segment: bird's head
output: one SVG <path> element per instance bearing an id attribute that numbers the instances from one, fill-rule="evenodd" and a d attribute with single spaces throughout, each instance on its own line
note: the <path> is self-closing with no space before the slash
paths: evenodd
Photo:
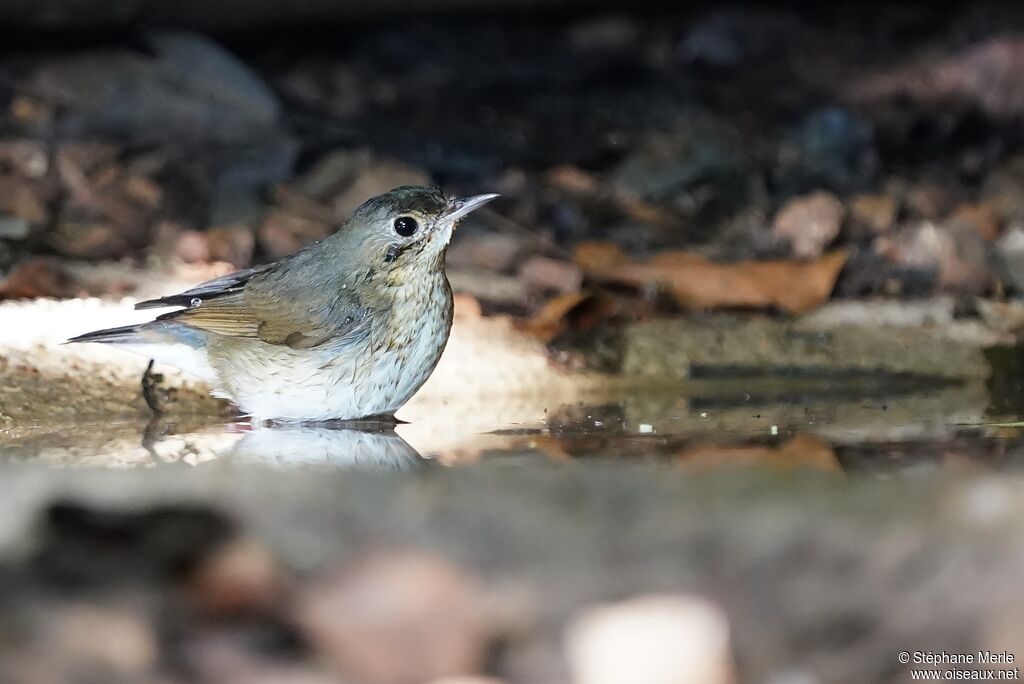
<path id="1" fill-rule="evenodd" d="M 497 194 L 485 194 L 462 198 L 447 197 L 437 189 L 418 186 L 402 186 L 368 200 L 356 209 L 338 234 L 343 240 L 343 247 L 355 253 L 372 267 L 386 271 L 426 268 L 442 269 L 444 256 L 457 222 L 471 212 L 497 197 Z"/>

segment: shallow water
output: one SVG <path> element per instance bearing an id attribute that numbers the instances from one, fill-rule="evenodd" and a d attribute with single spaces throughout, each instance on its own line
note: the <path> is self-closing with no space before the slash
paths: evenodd
<path id="1" fill-rule="evenodd" d="M 643 392 L 597 397 L 567 406 L 509 399 L 463 406 L 458 401 L 418 409 L 398 426 L 356 425 L 341 427 L 261 427 L 242 422 L 225 424 L 199 418 L 76 425 L 37 425 L 0 436 L 0 457 L 5 461 L 76 467 L 104 467 L 189 465 L 207 467 L 367 467 L 403 470 L 485 462 L 527 464 L 538 459 L 579 463 L 595 459 L 629 459 L 636 462 L 669 462 L 685 468 L 798 467 L 854 474 L 883 475 L 951 470 L 1015 469 L 1024 466 L 1024 428 L 1004 426 L 1020 416 L 1016 385 L 940 383 L 908 378 L 733 377 L 720 373 L 689 384 L 687 393 Z"/>

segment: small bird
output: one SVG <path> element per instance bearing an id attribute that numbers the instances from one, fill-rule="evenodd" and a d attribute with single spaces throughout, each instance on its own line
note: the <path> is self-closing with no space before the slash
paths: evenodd
<path id="1" fill-rule="evenodd" d="M 212 385 L 215 395 L 229 399 L 255 421 L 316 422 L 392 416 L 420 388 L 435 368 L 449 337 L 453 315 L 453 299 L 443 262 L 456 222 L 499 195 L 484 194 L 461 199 L 451 198 L 432 188 L 405 185 L 365 201 L 334 234 L 276 262 L 230 273 L 178 294 L 139 303 L 135 308 L 183 307 L 146 323 L 96 331 L 72 338 L 69 342 L 105 343 L 136 352 L 175 367 Z"/>

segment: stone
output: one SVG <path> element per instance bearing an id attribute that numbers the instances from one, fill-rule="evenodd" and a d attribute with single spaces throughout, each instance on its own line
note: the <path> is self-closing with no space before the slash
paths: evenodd
<path id="1" fill-rule="evenodd" d="M 296 623 L 307 636 L 322 659 L 338 671 L 366 684 L 417 684 L 444 676 L 478 673 L 483 668 L 491 638 L 481 610 L 481 598 L 476 580 L 441 558 L 423 553 L 409 551 L 375 554 L 310 584 L 297 596 Z"/>
<path id="2" fill-rule="evenodd" d="M 202 613 L 217 617 L 222 617 L 241 613 L 268 610 L 283 600 L 286 586 L 283 572 L 268 549 L 254 541 L 234 540 L 210 553 L 189 575 L 185 583 L 187 593 L 193 605 Z"/>
<path id="3" fill-rule="evenodd" d="M 937 286 L 940 290 L 961 293 L 981 294 L 992 284 L 992 277 L 988 267 L 988 253 L 985 243 L 974 229 L 956 222 L 938 223 L 923 221 L 907 227 L 890 237 L 880 238 L 876 243 L 875 249 L 891 261 L 902 266 L 923 269 L 933 269 L 938 275 Z"/>
<path id="4" fill-rule="evenodd" d="M 574 684 L 735 684 L 735 671 L 732 660 L 728 619 L 720 607 L 702 598 L 688 595 L 649 595 L 591 609 L 574 620 L 567 630 L 566 650 Z"/>
<path id="5" fill-rule="evenodd" d="M 145 39 L 152 54 L 120 47 L 73 51 L 59 58 L 42 61 L 30 77 L 31 87 L 46 105 L 57 106 L 56 127 L 70 137 L 89 139 L 111 135 L 126 143 L 139 145 L 165 143 L 184 145 L 232 144 L 259 139 L 279 126 L 280 105 L 274 93 L 250 68 L 218 44 L 195 32 L 149 31 Z"/>
<path id="6" fill-rule="evenodd" d="M 846 210 L 841 201 L 831 193 L 821 191 L 801 197 L 790 199 L 776 214 L 773 224 L 773 232 L 791 243 L 793 254 L 801 258 L 814 258 L 820 256 L 828 245 L 838 236 Z"/>

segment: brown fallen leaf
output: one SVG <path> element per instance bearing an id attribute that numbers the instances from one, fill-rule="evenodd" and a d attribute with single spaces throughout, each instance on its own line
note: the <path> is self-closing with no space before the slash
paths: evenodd
<path id="1" fill-rule="evenodd" d="M 798 434 L 776 447 L 765 445 L 740 445 L 736 446 L 709 444 L 700 444 L 686 448 L 677 455 L 678 462 L 688 467 L 703 468 L 729 466 L 765 466 L 787 468 L 799 467 L 810 468 L 826 471 L 840 471 L 841 469 L 831 445 L 820 437 L 808 434 Z"/>
<path id="2" fill-rule="evenodd" d="M 578 264 L 583 259 L 586 274 L 595 279 L 640 288 L 660 286 L 672 294 L 681 307 L 696 310 L 727 308 L 762 308 L 775 307 L 791 314 L 801 314 L 821 306 L 829 297 L 839 273 L 848 258 L 848 250 L 837 250 L 811 261 L 748 261 L 723 264 L 710 261 L 700 255 L 684 251 L 666 252 L 646 261 L 615 260 L 610 250 L 602 251 L 590 246 L 587 251 L 576 256 Z"/>
<path id="3" fill-rule="evenodd" d="M 568 325 L 568 316 L 571 311 L 587 299 L 590 295 L 585 292 L 572 292 L 556 296 L 546 302 L 536 314 L 530 318 L 516 323 L 517 328 L 545 342 L 549 341 L 565 330 Z"/>

